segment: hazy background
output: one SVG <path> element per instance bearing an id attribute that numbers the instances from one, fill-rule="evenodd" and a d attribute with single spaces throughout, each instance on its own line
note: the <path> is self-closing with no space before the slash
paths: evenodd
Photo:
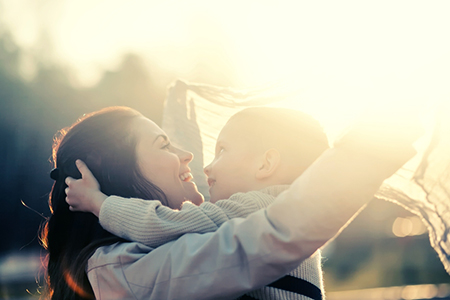
<path id="1" fill-rule="evenodd" d="M 113 105 L 127 105 L 160 123 L 167 86 L 178 78 L 204 83 L 242 88 L 289 81 L 305 91 L 297 107 L 312 113 L 330 131 L 368 107 L 398 106 L 406 108 L 433 102 L 438 98 L 449 102 L 450 58 L 450 1 L 337 1 L 333 2 L 263 1 L 41 0 L 0 0 L 0 228 L 0 297 L 7 299 L 27 297 L 26 289 L 35 296 L 38 285 L 34 281 L 39 263 L 40 248 L 36 236 L 42 217 L 22 205 L 21 201 L 44 216 L 49 216 L 47 201 L 52 182 L 49 177 L 52 137 L 58 130 L 71 124 L 84 113 Z M 383 202 L 374 202 L 337 241 L 326 250 L 324 266 L 327 291 L 405 285 L 449 283 L 449 279 L 428 241 L 423 225 L 415 218 L 399 207 Z"/>

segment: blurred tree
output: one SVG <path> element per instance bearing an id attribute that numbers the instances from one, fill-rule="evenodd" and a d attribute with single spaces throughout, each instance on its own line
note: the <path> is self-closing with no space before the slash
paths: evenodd
<path id="1" fill-rule="evenodd" d="M 327 291 L 344 290 L 407 285 L 441 283 L 448 282 L 448 275 L 430 244 L 427 233 L 415 236 L 395 237 L 392 231 L 395 219 L 399 216 L 412 216 L 412 214 L 396 204 L 380 200 L 373 200 L 354 220 L 331 245 L 329 249 L 325 249 L 324 272 L 325 283 Z"/>
<path id="2" fill-rule="evenodd" d="M 166 87 L 153 83 L 140 57 L 130 54 L 125 56 L 118 70 L 106 72 L 98 84 L 91 88 L 77 88 L 72 85 L 71 72 L 50 60 L 48 56 L 41 60 L 39 56 L 35 57 L 36 67 L 35 77 L 28 81 L 21 76 L 20 63 L 24 53 L 14 42 L 9 33 L 5 32 L 0 35 L 0 189 L 2 204 L 0 215 L 3 224 L 0 228 L 0 234 L 8 243 L 0 243 L 0 251 L 17 251 L 22 247 L 33 248 L 38 247 L 36 236 L 42 217 L 23 206 L 21 200 L 31 207 L 47 216 L 49 215 L 47 201 L 52 182 L 49 178 L 51 147 L 54 134 L 63 127 L 69 126 L 83 114 L 108 106 L 119 105 L 129 106 L 138 110 L 158 123 L 161 122 L 162 110 Z"/>
<path id="3" fill-rule="evenodd" d="M 32 160 L 35 154 L 39 152 L 38 130 L 31 131 L 32 126 L 27 122 L 31 112 L 35 107 L 32 101 L 32 93 L 30 88 L 20 79 L 19 64 L 21 52 L 7 31 L 0 36 L 0 138 L 0 183 L 2 203 L 2 209 L 0 213 L 0 218 L 5 221 L 0 233 L 8 243 L 1 243 L 0 251 L 6 250 L 19 244 L 23 245 L 32 240 L 36 233 L 36 227 L 30 228 L 26 219 L 28 215 L 24 215 L 20 201 L 25 196 L 35 192 L 36 186 L 34 180 L 35 175 Z M 30 216 L 30 221 L 38 224 L 40 218 L 34 214 Z"/>
<path id="4" fill-rule="evenodd" d="M 94 99 L 93 103 L 94 105 L 91 110 L 99 109 L 106 106 L 117 105 L 128 106 L 136 109 L 159 124 L 161 123 L 163 103 L 166 93 L 166 86 L 157 86 L 152 83 L 150 76 L 145 66 L 144 60 L 135 54 L 128 54 L 123 57 L 122 62 L 117 70 L 105 72 L 99 83 L 91 89 L 86 91 L 89 98 Z"/>

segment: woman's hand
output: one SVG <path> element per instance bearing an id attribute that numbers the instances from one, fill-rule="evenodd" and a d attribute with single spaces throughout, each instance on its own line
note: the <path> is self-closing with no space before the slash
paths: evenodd
<path id="1" fill-rule="evenodd" d="M 76 160 L 76 165 L 82 176 L 82 178 L 77 180 L 71 177 L 67 177 L 65 181 L 68 186 L 65 191 L 66 195 L 66 201 L 69 205 L 69 210 L 74 211 L 90 212 L 99 217 L 100 209 L 107 196 L 100 191 L 100 187 L 98 182 L 84 162 L 80 160 Z"/>

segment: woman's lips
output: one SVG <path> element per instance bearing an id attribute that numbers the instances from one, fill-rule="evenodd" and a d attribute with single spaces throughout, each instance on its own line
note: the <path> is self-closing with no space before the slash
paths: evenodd
<path id="1" fill-rule="evenodd" d="M 193 178 L 192 174 L 190 172 L 186 172 L 179 175 L 180 180 L 187 182 L 192 180 Z"/>

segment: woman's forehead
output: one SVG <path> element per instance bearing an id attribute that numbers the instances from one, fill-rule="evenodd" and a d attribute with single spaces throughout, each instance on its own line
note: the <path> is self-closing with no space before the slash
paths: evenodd
<path id="1" fill-rule="evenodd" d="M 155 123 L 151 120 L 147 118 L 143 117 L 142 117 L 137 120 L 136 125 L 136 129 L 140 134 L 151 137 L 155 137 L 163 135 L 163 136 L 167 137 L 166 133 Z"/>

